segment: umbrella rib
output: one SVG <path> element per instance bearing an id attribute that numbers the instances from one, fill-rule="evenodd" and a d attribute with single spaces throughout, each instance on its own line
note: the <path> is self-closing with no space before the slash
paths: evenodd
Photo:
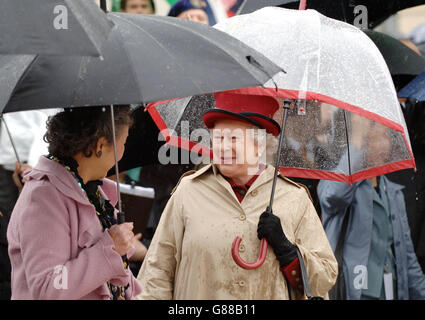
<path id="1" fill-rule="evenodd" d="M 30 57 L 31 57 L 32 60 L 30 61 L 25 69 L 20 76 L 13 89 L 6 101 L 6 103 L 2 106 L 0 106 L 0 115 L 3 113 L 5 113 L 5 110 L 8 104 L 12 98 L 15 94 L 17 90 L 22 83 L 22 82 L 26 77 L 28 74 L 30 69 L 38 57 L 40 55 L 24 55 Z"/>
<path id="2" fill-rule="evenodd" d="M 347 144 L 347 152 L 348 164 L 349 178 L 350 182 L 352 180 L 351 163 L 350 146 L 349 144 L 348 129 L 346 117 L 346 110 L 343 110 L 344 121 L 345 125 L 346 136 Z"/>
<path id="3" fill-rule="evenodd" d="M 73 92 L 71 96 L 71 102 L 70 106 L 76 106 L 76 103 L 75 103 L 78 93 L 79 92 L 77 92 L 80 87 L 80 82 L 85 80 L 79 75 L 82 75 L 82 70 L 84 59 L 86 59 L 86 57 L 81 57 L 79 60 L 79 64 L 78 71 L 75 82 L 75 85 L 72 91 Z"/>
<path id="4" fill-rule="evenodd" d="M 95 41 L 96 39 L 90 35 L 89 34 L 82 23 L 81 20 L 80 12 L 78 12 L 78 8 L 75 7 L 75 3 L 72 3 L 72 1 L 65 1 L 66 5 L 67 5 L 78 24 L 83 30 L 85 32 L 81 33 L 88 39 L 88 41 L 94 48 L 98 53 L 101 58 L 102 55 L 99 49 L 101 49 Z"/>
<path id="5" fill-rule="evenodd" d="M 141 27 L 133 22 L 122 18 L 117 15 L 114 15 L 114 17 L 126 22 L 140 30 L 147 35 L 163 49 L 165 53 L 166 53 L 175 61 L 176 65 L 178 65 L 184 73 L 185 72 L 185 68 L 179 63 L 176 60 L 169 50 L 168 50 L 154 37 L 146 31 Z M 202 91 L 202 88 L 190 77 L 189 77 L 193 84 L 201 91 Z M 138 78 L 137 75 L 136 78 Z"/>

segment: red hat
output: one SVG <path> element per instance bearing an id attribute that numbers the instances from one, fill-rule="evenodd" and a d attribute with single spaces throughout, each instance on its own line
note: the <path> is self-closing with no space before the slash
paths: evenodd
<path id="1" fill-rule="evenodd" d="M 275 136 L 278 136 L 280 131 L 280 127 L 278 123 L 271 118 L 279 108 L 279 102 L 274 98 L 269 96 L 257 95 L 247 95 L 224 92 L 214 93 L 216 104 L 214 109 L 207 110 L 203 115 L 203 120 L 207 128 L 213 128 L 216 121 L 220 120 L 229 119 L 237 120 L 247 122 L 267 131 Z"/>

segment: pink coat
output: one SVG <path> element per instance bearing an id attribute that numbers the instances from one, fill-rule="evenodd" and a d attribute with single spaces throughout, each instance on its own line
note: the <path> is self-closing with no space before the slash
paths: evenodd
<path id="1" fill-rule="evenodd" d="M 141 287 L 129 269 L 125 271 L 120 255 L 113 249 L 114 243 L 108 232 L 104 232 L 94 209 L 73 177 L 63 166 L 42 156 L 35 168 L 24 176 L 27 181 L 12 213 L 7 233 L 12 270 L 11 283 L 13 299 L 109 299 L 108 281 L 115 285 L 130 285 L 126 292 L 126 298 L 131 299 L 141 292 Z M 117 202 L 115 182 L 104 178 L 101 190 L 102 196 L 110 200 L 113 205 Z"/>

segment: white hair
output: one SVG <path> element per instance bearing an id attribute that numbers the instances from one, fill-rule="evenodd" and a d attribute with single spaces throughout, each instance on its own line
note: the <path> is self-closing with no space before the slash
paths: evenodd
<path id="1" fill-rule="evenodd" d="M 279 140 L 273 135 L 269 133 L 265 133 L 265 130 L 260 130 L 256 127 L 249 131 L 252 133 L 252 137 L 257 145 L 260 153 L 261 151 L 263 152 L 259 155 L 260 163 L 274 165 L 275 159 L 276 159 L 277 151 Z"/>

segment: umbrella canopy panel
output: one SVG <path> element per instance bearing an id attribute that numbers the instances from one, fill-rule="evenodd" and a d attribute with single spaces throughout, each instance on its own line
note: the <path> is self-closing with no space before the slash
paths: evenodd
<path id="1" fill-rule="evenodd" d="M 106 17 L 103 11 L 98 7 L 94 1 L 80 0 L 15 0 L 11 1 L 2 1 L 0 13 L 0 54 L 27 54 L 97 56 L 101 55 L 100 50 L 113 25 Z"/>
<path id="2" fill-rule="evenodd" d="M 3 106 L 8 102 L 16 85 L 36 56 L 30 55 L 0 55 L 0 84 L 1 82 L 0 91 L 0 112 Z M 0 114 L 1 117 L 1 111 Z"/>
<path id="3" fill-rule="evenodd" d="M 353 112 L 389 127 L 406 135 L 406 143 L 411 150 L 404 119 L 389 70 L 384 59 L 376 46 L 363 31 L 346 23 L 328 18 L 313 10 L 298 11 L 273 7 L 267 7 L 249 14 L 232 17 L 216 25 L 217 29 L 224 31 L 265 54 L 271 60 L 281 66 L 285 66 L 286 74 L 278 74 L 264 86 L 270 91 L 270 95 L 295 99 L 319 101 Z M 255 89 L 249 89 L 241 92 L 255 93 Z M 279 92 L 275 92 L 275 82 Z"/>
<path id="4" fill-rule="evenodd" d="M 280 164 L 281 170 L 287 176 L 354 182 L 388 172 L 412 166 L 412 157 L 406 146 L 405 138 L 401 132 L 387 127 L 377 122 L 329 104 L 312 100 L 302 101 L 293 100 L 288 113 L 283 148 L 281 152 Z M 148 110 L 169 145 L 185 149 L 208 157 L 212 157 L 211 142 L 208 130 L 203 123 L 202 116 L 205 111 L 216 106 L 213 95 L 201 95 L 170 101 L 154 103 L 148 106 Z M 274 120 L 280 123 L 282 118 L 283 110 L 283 99 L 279 98 L 281 108 L 274 114 Z M 270 164 L 274 164 L 274 159 L 264 159 Z M 278 145 L 268 146 L 275 149 Z"/>

